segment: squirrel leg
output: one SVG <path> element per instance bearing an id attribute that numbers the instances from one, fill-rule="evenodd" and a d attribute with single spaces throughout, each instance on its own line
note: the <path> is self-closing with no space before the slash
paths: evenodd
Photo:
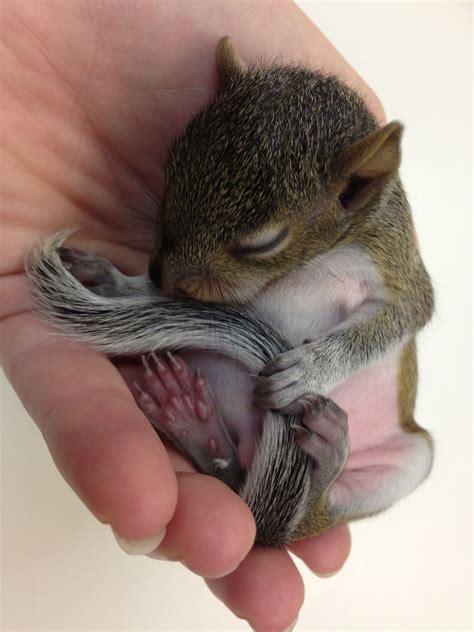
<path id="1" fill-rule="evenodd" d="M 316 534 L 332 526 L 334 520 L 328 509 L 328 496 L 336 481 L 345 467 L 349 454 L 349 447 L 347 414 L 329 398 L 319 395 L 307 394 L 292 402 L 291 406 L 303 411 L 300 425 L 292 425 L 296 435 L 296 442 L 314 461 L 309 492 L 305 504 L 304 514 L 292 537 L 298 539 Z"/>
<path id="2" fill-rule="evenodd" d="M 349 450 L 347 419 L 347 414 L 330 399 L 319 395 L 307 394 L 296 401 L 303 409 L 302 425 L 292 426 L 297 434 L 296 443 L 315 460 L 315 466 L 312 477 L 312 496 L 322 496 L 328 488 L 340 474 L 348 458 Z"/>
<path id="3" fill-rule="evenodd" d="M 155 428 L 162 433 L 203 473 L 217 477 L 235 489 L 241 484 L 243 474 L 238 458 L 237 450 L 222 421 L 209 388 L 200 371 L 192 372 L 182 357 L 169 353 L 158 356 L 153 353 L 149 358 L 142 357 L 144 368 L 143 380 L 146 387 L 136 386 L 136 401 Z"/>
<path id="4" fill-rule="evenodd" d="M 337 457 L 331 451 L 321 452 L 320 444 L 311 436 L 303 436 L 297 440 L 305 450 L 320 458 L 313 473 L 312 488 L 308 499 L 305 515 L 298 527 L 296 537 L 301 538 L 318 533 L 338 524 L 376 514 L 389 507 L 416 488 L 426 477 L 431 469 L 433 452 L 431 436 L 413 422 L 409 430 L 403 428 L 379 445 L 351 453 L 335 477 L 330 480 L 331 474 L 336 472 Z M 334 425 L 326 436 L 330 439 L 337 436 L 338 431 Z M 318 463 L 321 463 L 322 471 L 318 473 Z M 325 465 L 324 460 L 329 457 L 329 461 Z"/>

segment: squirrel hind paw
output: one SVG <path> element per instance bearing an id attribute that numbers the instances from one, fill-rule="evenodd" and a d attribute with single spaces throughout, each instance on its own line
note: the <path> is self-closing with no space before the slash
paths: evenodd
<path id="1" fill-rule="evenodd" d="M 295 428 L 296 442 L 306 453 L 314 459 L 315 465 L 312 478 L 312 485 L 323 489 L 340 474 L 348 458 L 349 450 L 347 415 L 333 400 L 320 395 L 308 394 L 298 399 L 299 404 L 303 407 L 302 427 Z"/>
<path id="2" fill-rule="evenodd" d="M 144 367 L 143 380 L 145 387 L 140 387 L 135 395 L 137 403 L 156 429 L 172 441 L 182 454 L 188 458 L 200 472 L 218 477 L 235 489 L 243 480 L 243 470 L 239 462 L 237 450 L 227 431 L 218 411 L 208 384 L 200 371 L 193 372 L 181 357 L 169 352 L 161 355 L 153 354 L 148 358 L 142 357 Z"/>

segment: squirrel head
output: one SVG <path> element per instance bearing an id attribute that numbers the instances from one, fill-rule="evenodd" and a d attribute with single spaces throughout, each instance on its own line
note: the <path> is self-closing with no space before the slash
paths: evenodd
<path id="1" fill-rule="evenodd" d="M 222 86 L 216 101 L 192 120 L 173 146 L 166 167 L 166 181 L 159 234 L 150 265 L 150 278 L 165 291 L 203 301 L 230 303 L 248 303 L 271 283 L 350 236 L 351 227 L 375 207 L 386 182 L 396 174 L 400 160 L 401 125 L 393 121 L 381 129 L 359 95 L 336 78 L 300 67 L 275 66 L 247 68 L 226 36 L 217 45 L 217 64 Z"/>

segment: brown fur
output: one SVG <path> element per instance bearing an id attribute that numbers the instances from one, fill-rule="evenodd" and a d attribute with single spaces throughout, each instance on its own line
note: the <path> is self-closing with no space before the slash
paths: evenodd
<path id="1" fill-rule="evenodd" d="M 406 432 L 422 432 L 431 443 L 428 433 L 417 425 L 413 416 L 417 380 L 415 334 L 431 318 L 434 302 L 432 285 L 416 246 L 410 208 L 398 175 L 402 127 L 396 121 L 380 128 L 360 97 L 338 79 L 300 67 L 245 67 L 227 37 L 218 44 L 217 60 L 223 86 L 218 99 L 190 123 L 173 148 L 166 168 L 166 192 L 163 204 L 161 234 L 150 267 L 151 278 L 166 289 L 198 299 L 225 303 L 250 301 L 269 284 L 338 244 L 355 244 L 368 253 L 378 269 L 386 291 L 385 305 L 372 316 L 343 334 L 344 354 L 356 366 L 386 352 L 395 341 L 409 340 L 400 352 L 398 377 L 400 424 Z M 288 226 L 290 244 L 277 254 L 264 259 L 236 256 L 238 241 L 273 226 Z M 311 510 L 299 527 L 299 535 L 315 534 L 336 524 L 326 505 L 330 486 L 316 497 Z"/>
<path id="2" fill-rule="evenodd" d="M 242 68 L 241 63 L 233 64 L 226 45 L 226 53 L 218 55 L 224 79 L 222 91 L 214 104 L 195 118 L 175 144 L 168 161 L 166 171 L 166 188 L 161 217 L 160 240 L 150 267 L 151 276 L 160 285 L 171 291 L 178 289 L 195 298 L 203 297 L 182 287 L 186 278 L 202 276 L 204 287 L 209 278 L 218 279 L 223 293 L 212 297 L 214 301 L 229 302 L 235 298 L 227 291 L 230 285 L 243 287 L 251 280 L 259 279 L 253 295 L 259 292 L 264 286 L 320 253 L 328 250 L 347 229 L 352 218 L 338 203 L 339 190 L 348 182 L 348 173 L 342 186 L 332 165 L 335 155 L 377 128 L 375 120 L 359 97 L 337 79 L 297 67 Z M 231 254 L 239 238 L 276 223 L 289 225 L 292 244 L 276 257 L 261 261 L 239 258 Z"/>

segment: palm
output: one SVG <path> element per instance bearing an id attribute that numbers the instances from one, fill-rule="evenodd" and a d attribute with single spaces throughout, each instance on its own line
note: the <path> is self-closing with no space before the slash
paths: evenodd
<path id="1" fill-rule="evenodd" d="M 361 88 L 361 81 L 308 21 L 290 4 L 276 4 L 270 16 L 266 2 L 253 7 L 251 19 L 233 3 L 219 5 L 219 14 L 206 12 L 203 3 L 110 3 L 100 6 L 81 1 L 73 4 L 2 3 L 2 38 L 8 54 L 0 72 L 3 105 L 3 183 L 1 212 L 3 245 L 1 289 L 2 353 L 6 372 L 43 433 L 57 465 L 66 479 L 100 520 L 113 525 L 122 536 L 134 539 L 147 537 L 167 525 L 167 535 L 160 549 L 168 556 L 184 559 L 189 567 L 208 578 L 230 572 L 246 554 L 252 543 L 254 524 L 243 502 L 218 482 L 195 474 L 176 477 L 160 442 L 142 416 L 116 368 L 93 351 L 51 336 L 29 311 L 28 287 L 22 271 L 25 254 L 44 232 L 81 223 L 80 243 L 113 259 L 123 270 L 138 271 L 144 268 L 153 239 L 159 199 L 163 188 L 163 166 L 172 138 L 196 110 L 213 98 L 218 87 L 212 52 L 218 37 L 229 31 L 240 41 L 242 53 L 276 56 L 275 41 L 285 42 L 287 57 L 311 59 L 313 46 L 317 59 Z M 211 588 L 238 614 L 249 619 L 255 627 L 285 627 L 295 616 L 302 597 L 301 580 L 289 557 L 283 552 L 253 551 L 236 571 L 222 580 L 211 580 Z M 310 566 L 323 573 L 338 567 L 347 554 L 347 531 L 342 529 L 294 547 Z M 271 578 L 275 590 L 262 601 L 259 590 Z M 242 583 L 256 590 L 238 591 Z"/>

